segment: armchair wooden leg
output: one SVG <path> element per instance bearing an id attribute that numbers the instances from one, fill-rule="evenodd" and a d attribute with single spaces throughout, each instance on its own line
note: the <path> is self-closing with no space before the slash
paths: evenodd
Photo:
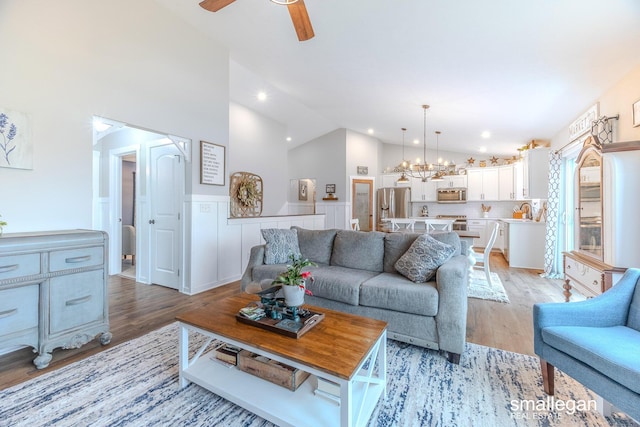
<path id="1" fill-rule="evenodd" d="M 456 353 L 448 352 L 447 354 L 447 358 L 450 363 L 457 364 L 459 365 L 461 355 Z"/>
<path id="2" fill-rule="evenodd" d="M 542 359 L 540 359 L 543 381 L 543 385 L 545 393 L 549 395 L 554 395 L 554 366 Z"/>

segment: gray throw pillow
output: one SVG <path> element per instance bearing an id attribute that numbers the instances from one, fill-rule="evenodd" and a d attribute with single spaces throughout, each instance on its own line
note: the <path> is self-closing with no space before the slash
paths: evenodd
<path id="1" fill-rule="evenodd" d="M 283 264 L 290 261 L 290 254 L 299 257 L 300 255 L 300 251 L 298 243 L 297 232 L 295 229 L 291 230 L 285 229 L 261 229 L 262 235 L 266 243 L 264 261 L 265 264 Z"/>
<path id="2" fill-rule="evenodd" d="M 455 248 L 448 244 L 439 241 L 427 234 L 423 234 L 418 237 L 404 254 L 398 260 L 395 264 L 396 270 L 401 274 L 416 283 L 423 283 L 431 280 L 435 275 L 437 268 L 449 260 L 455 252 Z"/>

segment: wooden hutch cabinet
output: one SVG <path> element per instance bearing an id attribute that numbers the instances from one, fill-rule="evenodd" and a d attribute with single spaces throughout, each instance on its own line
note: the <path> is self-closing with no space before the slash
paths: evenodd
<path id="1" fill-rule="evenodd" d="M 569 302 L 572 288 L 588 298 L 596 296 L 611 288 L 621 277 L 628 267 L 640 267 L 640 226 L 637 218 L 638 204 L 637 198 L 640 182 L 640 142 L 613 143 L 602 146 L 594 138 L 590 137 L 585 142 L 583 148 L 578 157 L 575 178 L 574 250 L 564 253 L 565 300 Z"/>

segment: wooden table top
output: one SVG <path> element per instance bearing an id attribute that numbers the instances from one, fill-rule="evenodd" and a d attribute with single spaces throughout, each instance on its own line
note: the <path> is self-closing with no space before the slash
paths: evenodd
<path id="1" fill-rule="evenodd" d="M 312 306 L 304 306 L 308 309 L 324 313 L 325 318 L 299 339 L 292 338 L 239 322 L 234 318 L 240 308 L 260 299 L 256 296 L 244 294 L 225 298 L 203 308 L 183 313 L 175 317 L 179 321 L 258 348 L 285 358 L 320 370 L 344 379 L 351 379 L 356 373 L 356 369 L 387 327 L 386 322 Z"/>

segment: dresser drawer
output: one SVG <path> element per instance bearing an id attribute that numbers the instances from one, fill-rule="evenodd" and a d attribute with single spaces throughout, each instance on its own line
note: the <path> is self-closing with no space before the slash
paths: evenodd
<path id="1" fill-rule="evenodd" d="M 598 295 L 603 292 L 603 285 L 602 272 L 595 269 L 570 258 L 566 258 L 565 263 L 565 275 L 573 281 L 577 282 L 582 286 L 576 286 L 580 291 L 581 287 L 585 291 L 587 291 L 591 294 L 584 296 Z"/>
<path id="2" fill-rule="evenodd" d="M 51 335 L 96 321 L 102 320 L 104 315 L 104 307 L 105 295 L 103 269 L 51 278 L 49 286 L 50 300 L 49 327 Z"/>
<path id="3" fill-rule="evenodd" d="M 54 251 L 50 252 L 50 265 L 49 270 L 52 272 L 78 268 L 103 265 L 104 260 L 104 249 L 101 245 L 96 247 L 92 247 L 77 249 Z"/>
<path id="4" fill-rule="evenodd" d="M 38 324 L 39 290 L 39 285 L 35 284 L 16 288 L 7 289 L 0 291 L 0 337 L 14 334 L 18 332 L 32 328 L 37 328 Z"/>
<path id="5" fill-rule="evenodd" d="M 34 253 L 32 254 L 13 255 L 5 256 L 0 256 L 0 280 L 10 279 L 20 277 L 39 274 L 41 273 L 40 253 Z"/>

